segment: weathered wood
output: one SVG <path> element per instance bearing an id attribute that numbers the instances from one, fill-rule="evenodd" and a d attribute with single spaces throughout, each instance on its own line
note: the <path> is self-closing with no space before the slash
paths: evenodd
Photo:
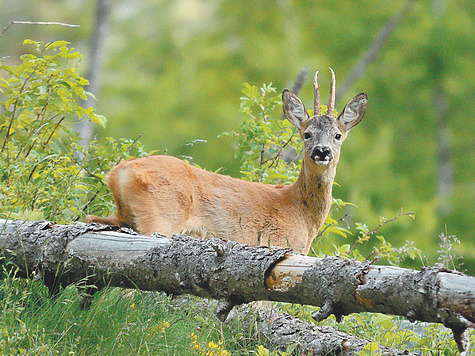
<path id="1" fill-rule="evenodd" d="M 329 278 L 353 264 L 362 270 L 353 275 L 354 279 L 351 284 L 355 285 L 353 302 L 343 304 L 342 316 L 352 312 L 366 311 L 400 315 L 416 320 L 447 323 L 451 317 L 444 312 L 448 310 L 455 319 L 451 322 L 457 322 L 461 316 L 468 327 L 474 327 L 475 293 L 475 278 L 453 271 L 448 271 L 440 266 L 423 268 L 421 272 L 392 266 L 380 266 L 332 257 L 318 259 L 307 256 L 287 254 L 283 260 L 277 263 L 266 278 L 266 284 L 268 288 L 284 294 L 296 294 L 296 298 L 303 299 L 299 295 L 302 284 L 306 284 L 310 269 L 329 271 L 326 275 L 329 281 L 329 289 L 324 293 L 329 294 L 333 293 L 333 303 L 338 303 L 338 293 L 332 290 L 341 286 L 332 287 L 338 277 Z M 348 283 L 352 280 L 344 276 L 343 280 Z M 336 266 L 341 263 L 341 268 L 327 267 Z"/>
<path id="2" fill-rule="evenodd" d="M 266 287 L 281 293 L 286 300 L 296 303 L 322 306 L 314 316 L 315 320 L 322 320 L 332 314 L 339 318 L 350 313 L 366 311 L 405 316 L 412 321 L 424 321 L 441 323 L 452 329 L 460 351 L 466 348 L 463 334 L 467 328 L 475 327 L 475 278 L 453 271 L 449 271 L 440 266 L 426 267 L 420 271 L 416 271 L 392 266 L 375 266 L 363 263 L 364 268 L 347 274 L 342 272 L 355 262 L 331 257 L 316 262 L 312 257 L 288 254 L 283 260 L 277 263 L 266 278 Z M 304 294 L 306 289 L 315 277 L 315 273 L 320 274 L 319 283 L 319 293 L 312 296 Z"/>
<path id="3" fill-rule="evenodd" d="M 384 266 L 373 266 L 369 263 L 343 259 L 338 257 L 314 258 L 294 254 L 284 248 L 251 247 L 234 242 L 217 239 L 202 240 L 184 235 L 177 235 L 170 239 L 163 237 L 148 237 L 111 231 L 110 227 L 77 223 L 72 226 L 59 226 L 49 222 L 28 222 L 0 220 L 0 254 L 17 265 L 25 276 L 40 275 L 53 292 L 60 286 L 88 280 L 99 287 L 105 285 L 146 290 L 158 290 L 173 294 L 189 294 L 220 300 L 218 315 L 224 319 L 233 306 L 257 300 L 270 300 L 321 306 L 315 318 L 320 320 L 332 314 L 338 318 L 349 313 L 367 311 L 406 316 L 408 319 L 442 323 L 453 330 L 458 344 L 462 345 L 462 333 L 469 327 L 474 327 L 475 293 L 475 278 L 436 267 L 425 268 L 420 271 Z"/>
<path id="4" fill-rule="evenodd" d="M 289 346 L 296 346 L 294 354 L 301 355 L 307 354 L 316 355 L 353 355 L 355 351 L 359 351 L 372 341 L 359 338 L 328 326 L 320 326 L 308 323 L 284 313 L 278 313 L 276 310 L 251 308 L 249 304 L 239 308 L 239 311 L 231 314 L 231 323 L 236 324 L 241 330 L 249 330 L 254 337 L 254 335 L 265 342 L 270 348 L 279 348 L 284 349 Z M 406 350 L 399 350 L 381 345 L 378 345 L 378 355 L 386 355 L 390 356 L 403 355 L 417 355 Z"/>
<path id="5" fill-rule="evenodd" d="M 256 308 L 256 303 L 250 303 L 234 308 L 229 315 L 225 322 L 231 329 L 241 331 L 245 340 L 257 340 L 261 344 L 271 349 L 287 350 L 292 349 L 291 355 L 353 355 L 357 352 L 363 350 L 366 345 L 375 341 L 348 334 L 330 326 L 318 325 L 304 321 L 273 308 Z M 174 297 L 171 303 L 171 307 L 176 310 L 191 304 L 197 313 L 207 313 L 211 310 L 215 310 L 217 306 L 216 300 L 200 299 L 187 295 Z M 391 348 L 378 344 L 378 355 L 386 355 L 390 356 L 401 355 L 420 355 L 409 351 Z"/>

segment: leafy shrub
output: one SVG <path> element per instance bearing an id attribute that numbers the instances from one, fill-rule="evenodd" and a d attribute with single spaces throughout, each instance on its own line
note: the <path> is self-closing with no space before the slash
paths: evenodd
<path id="1" fill-rule="evenodd" d="M 88 119 L 98 124 L 105 125 L 105 117 L 96 114 L 92 108 L 84 108 L 78 103 L 89 95 L 83 88 L 89 83 L 76 72 L 81 55 L 63 41 L 45 43 L 26 40 L 25 45 L 33 46 L 33 53 L 22 55 L 20 64 L 16 66 L 0 65 L 0 69 L 6 73 L 6 79 L 0 79 L 0 90 L 3 97 L 0 104 L 0 198 L 2 202 L 0 214 L 4 218 L 48 219 L 64 222 L 74 221 L 82 218 L 84 214 L 90 212 L 103 213 L 111 208 L 110 194 L 104 183 L 105 174 L 122 159 L 146 155 L 146 152 L 140 142 L 125 139 L 117 140 L 108 137 L 105 143 L 100 143 L 95 139 L 88 147 L 80 146 L 78 136 L 70 127 L 79 120 Z"/>

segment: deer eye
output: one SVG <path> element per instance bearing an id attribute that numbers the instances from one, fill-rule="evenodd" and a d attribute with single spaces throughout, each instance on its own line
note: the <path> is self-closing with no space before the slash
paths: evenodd
<path id="1" fill-rule="evenodd" d="M 336 140 L 340 140 L 341 138 L 341 134 L 337 134 L 334 136 Z"/>
<path id="2" fill-rule="evenodd" d="M 305 132 L 304 135 L 304 139 L 310 139 L 311 138 L 311 134 L 309 132 Z"/>

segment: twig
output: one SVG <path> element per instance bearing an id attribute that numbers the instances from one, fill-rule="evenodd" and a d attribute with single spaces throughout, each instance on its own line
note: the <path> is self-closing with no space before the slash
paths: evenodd
<path id="1" fill-rule="evenodd" d="M 278 152 L 274 156 L 262 161 L 262 156 L 261 159 L 261 167 L 264 163 L 265 164 L 270 161 L 274 161 L 275 162 L 281 155 L 286 146 L 290 143 L 294 136 L 293 132 L 292 134 L 288 140 L 282 145 Z M 271 167 L 273 163 L 269 166 Z"/>
<path id="2" fill-rule="evenodd" d="M 43 144 L 43 150 L 47 146 L 53 135 L 56 131 L 62 122 L 65 118 L 64 115 L 58 122 L 54 128 L 51 132 L 47 140 Z"/>
<path id="3" fill-rule="evenodd" d="M 317 234 L 316 239 L 321 237 L 330 226 L 338 226 L 338 222 L 343 221 L 345 221 L 348 216 L 348 215 L 346 212 L 343 216 L 336 220 L 335 219 L 335 223 L 330 224 L 326 225 L 324 229 L 320 232 Z"/>
<path id="4" fill-rule="evenodd" d="M 78 28 L 81 26 L 79 25 L 69 24 L 67 23 L 57 22 L 29 21 L 11 21 L 8 25 L 3 28 L 1 33 L 0 34 L 0 39 L 4 34 L 11 26 L 15 24 L 36 25 L 53 25 L 69 27 Z"/>
<path id="5" fill-rule="evenodd" d="M 343 216 L 338 219 L 333 223 L 325 225 L 325 227 L 320 231 L 319 232 L 315 238 L 314 241 L 318 239 L 320 241 L 322 236 L 329 227 L 338 226 L 338 222 L 342 221 L 346 221 L 346 218 L 349 216 L 346 212 Z M 319 256 L 313 248 L 313 244 L 312 242 L 311 249 L 315 256 Z M 348 221 L 347 224 L 348 226 Z"/>
<path id="6" fill-rule="evenodd" d="M 25 154 L 23 159 L 27 158 L 31 152 L 32 149 L 38 141 L 38 140 L 36 137 L 35 139 L 28 150 Z"/>
<path id="7" fill-rule="evenodd" d="M 1 150 L 0 153 L 3 153 L 8 141 L 13 122 L 14 121 L 18 103 L 18 97 L 17 97 L 14 104 L 12 112 L 10 121 L 8 126 L 7 129 L 4 142 Z M 33 69 L 32 71 L 23 83 L 18 94 L 18 96 L 22 94 L 28 81 L 29 81 L 35 72 L 38 67 L 38 65 L 36 65 Z M 7 159 L 9 159 L 8 155 L 8 151 L 7 154 Z"/>
<path id="8" fill-rule="evenodd" d="M 368 236 L 370 236 L 377 232 L 380 228 L 388 223 L 389 223 L 398 219 L 399 217 L 404 216 L 409 216 L 414 219 L 415 213 L 416 212 L 412 212 L 404 213 L 402 210 L 398 215 L 388 220 L 383 220 L 371 231 L 366 234 Z"/>
<path id="9" fill-rule="evenodd" d="M 404 216 L 409 216 L 414 219 L 415 213 L 416 212 L 412 212 L 404 213 L 401 209 L 401 212 L 396 216 L 390 219 L 386 220 L 387 219 L 382 219 L 378 225 L 371 231 L 366 234 L 363 234 L 363 236 L 367 236 L 365 237 L 371 236 L 377 232 L 381 227 L 393 221 L 396 221 L 399 217 Z M 354 248 L 360 244 L 362 240 L 358 239 L 350 249 L 348 252 L 348 254 L 352 252 Z M 372 252 L 368 257 L 368 258 L 372 256 Z"/>
<path id="10" fill-rule="evenodd" d="M 82 210 L 85 215 L 86 213 L 86 211 L 91 203 L 96 199 L 100 191 L 101 190 L 96 190 L 96 191 L 90 200 L 84 205 Z M 80 219 L 81 215 L 79 214 L 74 220 L 74 221 L 78 221 Z"/>
<path id="11" fill-rule="evenodd" d="M 265 149 L 265 145 L 263 142 L 260 153 L 260 157 L 259 164 L 261 168 L 264 163 L 264 157 Z"/>
<path id="12" fill-rule="evenodd" d="M 80 162 L 75 158 L 76 163 L 88 174 L 92 177 L 99 180 L 102 184 L 102 178 L 99 176 L 91 172 L 84 164 Z"/>

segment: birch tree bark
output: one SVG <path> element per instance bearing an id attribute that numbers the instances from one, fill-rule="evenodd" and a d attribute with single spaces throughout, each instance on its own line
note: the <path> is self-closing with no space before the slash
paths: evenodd
<path id="1" fill-rule="evenodd" d="M 111 0 L 97 0 L 96 6 L 94 31 L 91 39 L 90 50 L 90 56 L 88 70 L 86 77 L 89 81 L 89 85 L 85 89 L 97 97 L 99 90 L 105 51 L 105 42 L 108 30 L 108 20 L 111 7 Z M 93 123 L 84 118 L 76 124 L 76 129 L 81 139 L 81 144 L 88 147 L 93 137 Z M 83 108 L 95 107 L 95 100 L 90 96 L 80 104 Z"/>
<path id="2" fill-rule="evenodd" d="M 48 221 L 33 222 L 0 220 L 0 254 L 5 260 L 15 264 L 25 277 L 39 276 L 53 293 L 61 286 L 82 282 L 95 285 L 99 288 L 106 285 L 177 294 L 190 294 L 218 300 L 217 316 L 223 321 L 234 306 L 258 300 L 270 300 L 320 306 L 320 310 L 313 316 L 320 321 L 333 313 L 338 319 L 347 314 L 366 311 L 405 316 L 412 320 L 442 323 L 451 329 L 461 351 L 467 347 L 465 343 L 466 329 L 475 326 L 475 278 L 437 266 L 424 268 L 420 271 L 386 266 L 372 266 L 370 262 L 343 259 L 338 257 L 315 258 L 295 254 L 284 248 L 253 247 L 215 238 L 204 240 L 184 235 L 177 235 L 171 238 L 161 236 L 149 237 L 114 231 L 112 227 L 77 223 L 71 226 L 60 226 Z"/>

